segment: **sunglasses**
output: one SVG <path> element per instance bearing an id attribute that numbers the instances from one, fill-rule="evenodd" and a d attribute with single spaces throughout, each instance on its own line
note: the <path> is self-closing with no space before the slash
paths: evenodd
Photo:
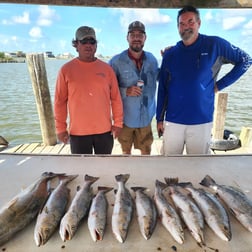
<path id="1" fill-rule="evenodd" d="M 94 45 L 98 42 L 93 38 L 85 38 L 81 40 L 79 40 L 80 43 L 84 45 L 85 44 L 89 44 Z"/>

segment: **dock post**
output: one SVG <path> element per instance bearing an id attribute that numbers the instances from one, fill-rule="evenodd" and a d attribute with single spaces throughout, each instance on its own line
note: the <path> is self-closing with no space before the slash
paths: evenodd
<path id="1" fill-rule="evenodd" d="M 242 127 L 240 135 L 240 137 L 239 137 L 241 141 L 243 147 L 252 147 L 252 128 L 250 127 Z"/>
<path id="2" fill-rule="evenodd" d="M 216 95 L 215 100 L 214 119 L 213 124 L 212 135 L 213 139 L 223 139 L 225 122 L 226 116 L 227 101 L 228 95 L 227 93 L 219 92 Z"/>
<path id="3" fill-rule="evenodd" d="M 30 74 L 31 79 L 37 107 L 39 117 L 43 143 L 46 145 L 56 145 L 57 141 L 55 130 L 55 125 L 53 112 L 51 100 L 50 93 L 48 85 L 46 70 L 45 66 L 44 55 L 42 54 L 27 54 L 26 59 L 27 59 L 28 67 Z"/>

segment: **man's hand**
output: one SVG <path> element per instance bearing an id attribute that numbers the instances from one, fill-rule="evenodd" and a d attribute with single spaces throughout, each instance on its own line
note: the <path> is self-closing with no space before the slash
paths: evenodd
<path id="1" fill-rule="evenodd" d="M 65 144 L 67 144 L 69 139 L 69 135 L 67 131 L 57 134 L 57 136 L 58 140 L 64 143 Z"/>
<path id="2" fill-rule="evenodd" d="M 117 136 L 119 136 L 122 129 L 122 128 L 114 126 L 112 126 L 111 132 L 114 138 L 115 139 L 119 137 Z"/>
<path id="3" fill-rule="evenodd" d="M 161 50 L 160 53 L 163 58 L 164 53 L 168 50 L 174 46 L 168 46 L 163 49 L 165 50 Z"/>
<path id="4" fill-rule="evenodd" d="M 140 87 L 136 86 L 130 86 L 132 87 L 128 87 L 126 91 L 126 95 L 129 96 L 141 96 L 142 92 L 142 89 Z"/>
<path id="5" fill-rule="evenodd" d="M 218 93 L 219 89 L 218 91 L 218 88 L 216 84 L 214 87 L 214 92 L 215 94 Z"/>
<path id="6" fill-rule="evenodd" d="M 164 131 L 163 122 L 158 122 L 157 125 L 157 130 L 159 138 L 162 136 Z"/>

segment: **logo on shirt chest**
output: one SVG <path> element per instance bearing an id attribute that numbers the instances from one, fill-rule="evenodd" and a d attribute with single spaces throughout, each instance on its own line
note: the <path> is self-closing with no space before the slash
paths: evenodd
<path id="1" fill-rule="evenodd" d="M 104 78 L 106 77 L 105 73 L 99 72 L 97 73 L 96 74 L 96 75 L 101 77 Z"/>

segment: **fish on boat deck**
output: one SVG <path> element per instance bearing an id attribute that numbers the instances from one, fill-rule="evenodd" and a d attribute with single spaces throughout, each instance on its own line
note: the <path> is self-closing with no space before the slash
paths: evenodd
<path id="1" fill-rule="evenodd" d="M 77 231 L 80 222 L 88 213 L 93 196 L 92 184 L 97 181 L 100 177 L 96 177 L 90 176 L 86 174 L 84 177 L 84 182 L 82 186 L 77 186 L 77 191 L 67 211 L 63 217 L 60 223 L 60 227 L 59 232 L 62 241 L 71 240 Z"/>
<path id="2" fill-rule="evenodd" d="M 230 222 L 229 216 L 224 206 L 214 194 L 207 191 L 202 188 L 194 188 L 191 182 L 185 182 L 183 183 L 179 183 L 182 187 L 189 191 L 192 197 L 195 201 L 203 214 L 205 220 L 208 225 L 216 235 L 225 241 L 230 241 L 232 237 L 231 227 Z"/>
<path id="3" fill-rule="evenodd" d="M 34 231 L 34 238 L 35 242 L 38 247 L 45 244 L 49 239 L 52 235 L 58 226 L 63 215 L 64 215 L 70 196 L 70 190 L 67 186 L 67 184 L 79 175 L 63 175 L 59 177 L 60 181 L 57 187 L 53 191 L 49 197 L 46 203 L 41 211 L 38 216 L 37 219 Z"/>
<path id="4" fill-rule="evenodd" d="M 98 186 L 98 191 L 96 195 L 92 200 L 91 206 L 89 211 L 88 220 L 88 227 L 92 238 L 95 242 L 103 240 L 107 219 L 107 216 L 108 202 L 105 194 L 109 192 L 114 188 L 110 187 Z"/>
<path id="5" fill-rule="evenodd" d="M 22 230 L 35 219 L 37 215 L 45 203 L 49 195 L 50 189 L 47 182 L 54 178 L 63 175 L 59 174 L 50 172 L 44 172 L 38 179 L 25 189 L 18 194 L 10 201 L 1 208 L 0 213 L 0 245 L 2 245 L 8 241 L 18 232 Z"/>
<path id="6" fill-rule="evenodd" d="M 167 189 L 180 215 L 187 227 L 193 237 L 197 242 L 197 243 L 201 245 L 205 245 L 204 236 L 204 219 L 202 214 L 199 208 L 196 204 L 192 199 L 187 191 L 180 186 L 179 186 L 178 182 L 178 178 L 165 178 L 165 181 L 168 186 Z"/>
<path id="7" fill-rule="evenodd" d="M 163 192 L 163 191 L 167 186 L 166 184 L 158 180 L 156 180 L 155 185 L 154 197 L 154 201 L 156 205 L 158 211 L 158 215 L 161 220 L 162 224 L 165 228 L 171 235 L 174 239 L 174 240 L 180 244 L 184 244 L 184 232 L 181 219 L 179 215 L 172 204 L 171 203 L 165 196 Z"/>
<path id="8" fill-rule="evenodd" d="M 112 231 L 116 239 L 121 243 L 123 243 L 126 239 L 128 233 L 128 229 L 131 221 L 132 220 L 133 210 L 133 200 L 129 191 L 126 187 L 125 185 L 128 180 L 130 176 L 129 174 L 120 174 L 115 176 L 118 185 L 118 189 L 115 192 L 115 201 L 112 216 Z"/>
<path id="9" fill-rule="evenodd" d="M 208 175 L 206 175 L 200 183 L 202 185 L 206 187 L 210 188 L 217 193 L 217 194 L 227 206 L 228 208 L 234 216 L 248 231 L 252 232 L 252 202 L 247 196 L 247 195 L 238 188 L 232 186 L 224 185 L 217 184 L 213 178 L 212 178 Z"/>
<path id="10" fill-rule="evenodd" d="M 131 188 L 135 193 L 136 197 L 135 201 L 137 216 L 139 226 L 140 230 L 141 233 L 146 240 L 150 239 L 153 233 L 156 226 L 157 218 L 157 210 L 155 204 L 153 200 L 150 196 L 149 197 L 145 191 L 148 189 L 144 187 L 131 187 Z"/>

